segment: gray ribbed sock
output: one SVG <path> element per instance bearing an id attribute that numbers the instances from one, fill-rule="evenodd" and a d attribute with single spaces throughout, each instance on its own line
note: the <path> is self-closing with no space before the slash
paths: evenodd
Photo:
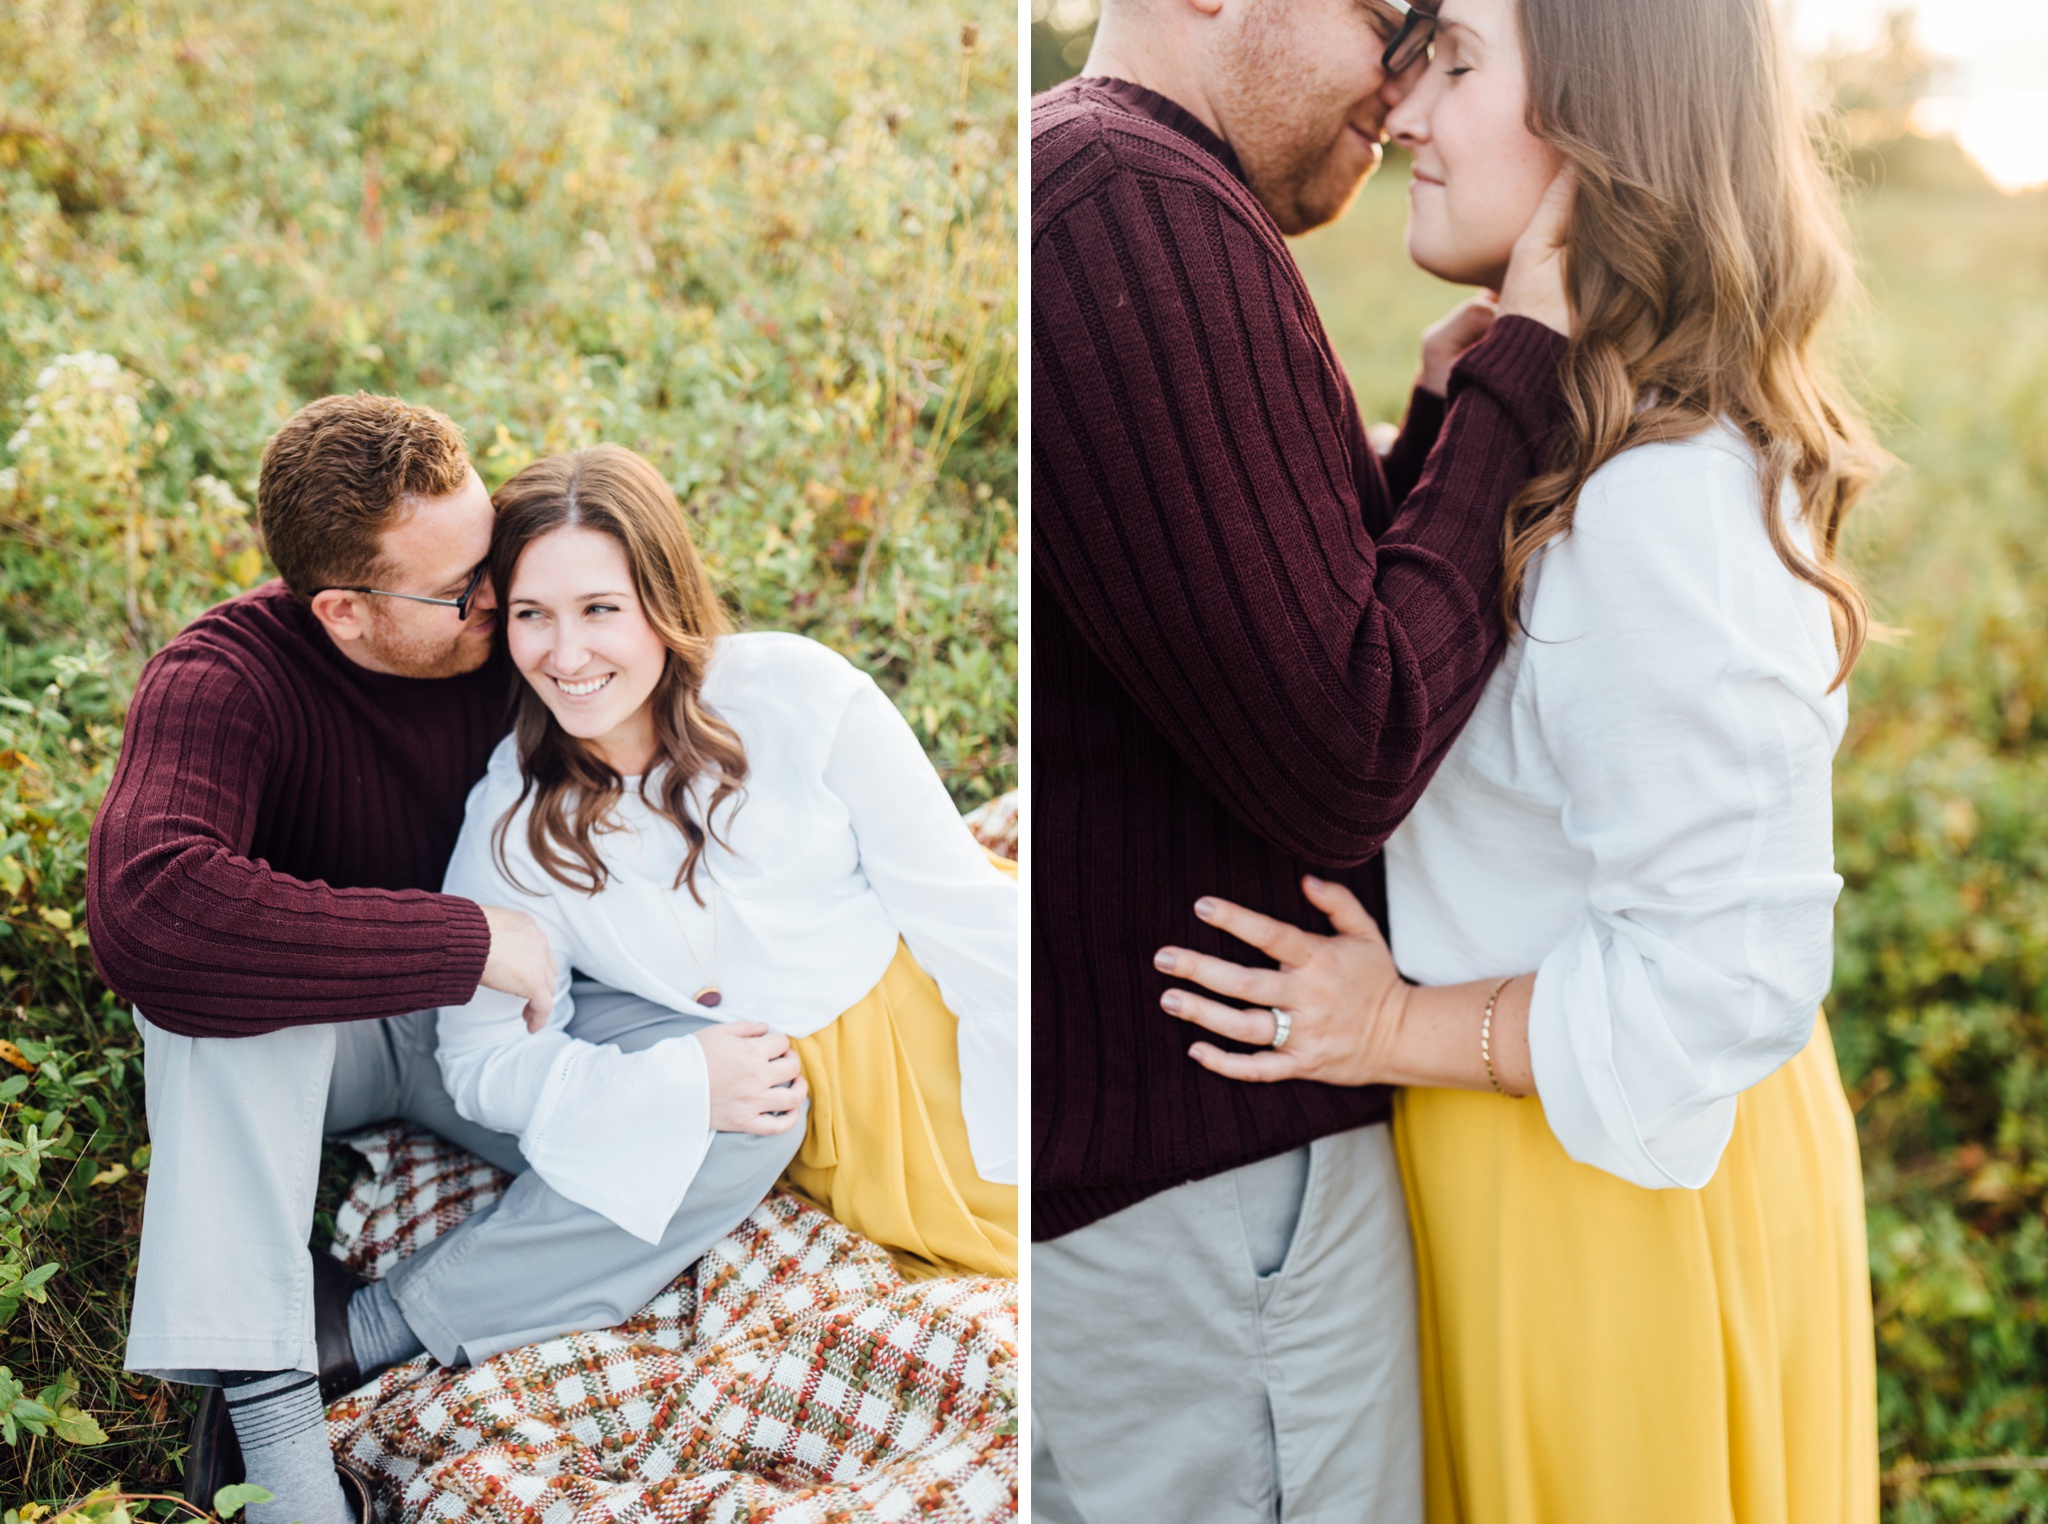
<path id="1" fill-rule="evenodd" d="M 317 1378 L 300 1370 L 265 1373 L 223 1372 L 222 1379 L 231 1420 L 244 1460 L 246 1480 L 267 1489 L 274 1498 L 270 1504 L 250 1505 L 245 1516 L 251 1524 L 353 1524 L 353 1516 L 339 1482 L 327 1434 Z"/>
<path id="2" fill-rule="evenodd" d="M 379 1280 L 360 1287 L 351 1298 L 348 1311 L 350 1341 L 359 1369 L 366 1377 L 421 1353 L 425 1348 L 403 1316 L 386 1282 Z"/>

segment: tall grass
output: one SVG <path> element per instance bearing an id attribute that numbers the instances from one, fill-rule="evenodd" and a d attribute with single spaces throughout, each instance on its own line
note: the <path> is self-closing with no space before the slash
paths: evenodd
<path id="1" fill-rule="evenodd" d="M 116 1477 L 137 1488 L 176 1483 L 185 1395 L 118 1368 L 147 1157 L 134 1031 L 92 972 L 81 905 L 85 835 L 120 743 L 122 711 L 142 661 L 195 613 L 267 575 L 248 514 L 262 442 L 295 407 L 320 393 L 364 388 L 435 404 L 461 423 L 492 486 L 538 455 L 604 439 L 635 446 L 665 471 L 743 624 L 800 630 L 843 650 L 891 691 L 964 806 L 1014 784 L 1016 713 L 1015 12 L 975 0 L 855 7 L 820 0 L 686 7 L 645 0 L 545 8 L 472 0 L 376 0 L 336 7 L 277 0 L 12 0 L 0 15 L 0 983 L 0 1504 L 64 1498 Z"/>

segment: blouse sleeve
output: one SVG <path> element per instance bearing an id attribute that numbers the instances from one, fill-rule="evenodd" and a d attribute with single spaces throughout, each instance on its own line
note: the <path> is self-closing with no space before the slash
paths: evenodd
<path id="1" fill-rule="evenodd" d="M 1766 539 L 1754 466 L 1732 450 L 1697 444 L 1632 451 L 1589 481 L 1570 533 L 1547 548 L 1532 601 L 1522 683 L 1541 743 L 1565 783 L 1564 835 L 1591 860 L 1587 909 L 1539 964 L 1529 1026 L 1536 1085 L 1552 1130 L 1570 1156 L 1644 1187 L 1701 1187 L 1711 1178 L 1733 1129 L 1737 1096 L 1794 1057 L 1810 1039 L 1832 968 L 1832 908 L 1842 885 L 1831 856 L 1831 761 L 1845 722 L 1844 696 L 1827 692 L 1837 661 L 1823 595 L 1788 575 Z"/>
<path id="2" fill-rule="evenodd" d="M 841 718 L 827 762 L 824 782 L 848 809 L 863 869 L 917 962 L 936 982 L 947 1005 L 958 1017 L 963 1107 L 977 1172 L 993 1183 L 1015 1184 L 1019 1178 L 1018 895 L 1015 882 L 992 864 L 970 833 L 908 724 L 870 679 L 862 676 Z"/>
<path id="3" fill-rule="evenodd" d="M 554 1010 L 542 1032 L 527 1033 L 518 997 L 481 987 L 469 1004 L 439 1010 L 437 1057 L 456 1110 L 469 1121 L 517 1136 L 530 1166 L 555 1190 L 650 1244 L 658 1242 L 702 1164 L 711 1139 L 708 1076 L 701 1046 L 690 1036 L 670 1038 L 631 1055 L 572 1037 L 573 1003 L 569 991 L 578 944 L 560 898 L 567 890 L 543 874 L 518 844 L 519 828 L 508 834 L 507 853 L 518 882 L 508 879 L 496 861 L 490 841 L 498 819 L 516 798 L 516 788 L 493 787 L 496 770 L 473 790 L 443 892 L 532 914 L 551 943 L 557 974 Z"/>

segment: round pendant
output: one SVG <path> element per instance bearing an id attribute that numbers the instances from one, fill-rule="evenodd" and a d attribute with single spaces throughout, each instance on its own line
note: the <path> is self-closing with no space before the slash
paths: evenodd
<path id="1" fill-rule="evenodd" d="M 708 986 L 697 992 L 693 998 L 696 1003 L 707 1008 L 717 1008 L 722 1002 L 722 993 L 714 986 Z"/>

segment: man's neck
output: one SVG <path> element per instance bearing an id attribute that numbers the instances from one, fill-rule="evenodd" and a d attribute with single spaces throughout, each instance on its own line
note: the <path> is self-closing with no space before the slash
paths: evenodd
<path id="1" fill-rule="evenodd" d="M 1108 77 L 1126 81 L 1162 95 L 1192 115 L 1221 140 L 1229 141 L 1198 74 L 1178 51 L 1146 46 L 1143 38 L 1105 27 L 1098 30 L 1082 70 L 1083 76 Z"/>

